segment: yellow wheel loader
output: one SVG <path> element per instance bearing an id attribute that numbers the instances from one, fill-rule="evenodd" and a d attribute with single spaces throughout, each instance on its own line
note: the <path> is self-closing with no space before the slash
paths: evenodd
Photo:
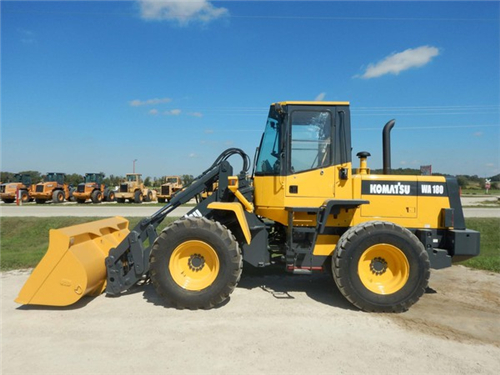
<path id="1" fill-rule="evenodd" d="M 85 203 L 89 199 L 91 199 L 92 203 L 100 203 L 104 201 L 109 202 L 115 201 L 115 192 L 110 188 L 105 186 L 103 182 L 105 176 L 101 173 L 86 173 L 83 182 L 79 184 L 76 189 L 73 193 L 73 197 L 75 198 L 77 203 L 81 204 Z"/>
<path id="2" fill-rule="evenodd" d="M 71 194 L 68 185 L 64 182 L 65 178 L 65 173 L 60 173 L 48 172 L 43 181 L 36 184 L 34 191 L 31 194 L 37 204 L 42 204 L 50 200 L 54 203 L 60 203 L 70 199 Z"/>
<path id="3" fill-rule="evenodd" d="M 249 177 L 250 159 L 241 149 L 228 149 L 188 187 L 174 196 L 169 203 L 129 231 L 126 219 L 118 217 L 51 231 L 49 249 L 24 286 L 16 301 L 21 304 L 70 305 L 86 295 L 95 296 L 105 291 L 109 296 L 118 296 L 139 282 L 150 279 L 158 294 L 172 305 L 181 308 L 211 308 L 225 301 L 239 282 L 244 262 L 258 268 L 280 263 L 286 272 L 303 275 L 331 270 L 335 284 L 348 301 L 362 310 L 380 312 L 403 312 L 422 296 L 427 288 L 431 268 L 439 269 L 451 266 L 452 262 L 479 255 L 479 232 L 466 229 L 456 178 L 434 176 L 401 176 L 390 174 L 390 133 L 394 120 L 384 127 L 384 174 L 371 174 L 367 164 L 368 152 L 358 152 L 359 168 L 352 169 L 350 111 L 348 102 L 280 102 L 271 105 L 266 127 Z M 219 187 L 209 196 L 200 202 L 184 217 L 176 221 L 157 234 L 156 227 L 169 214 L 216 183 Z M 236 176 L 227 158 L 237 154 L 243 159 L 243 170 Z"/>
<path id="4" fill-rule="evenodd" d="M 127 200 L 131 203 L 138 203 L 154 201 L 156 200 L 156 191 L 145 187 L 142 180 L 141 174 L 131 173 L 126 175 L 125 180 L 120 183 L 119 189 L 115 195 L 117 203 L 123 203 Z"/>
<path id="5" fill-rule="evenodd" d="M 176 192 L 182 190 L 184 187 L 182 180 L 180 176 L 167 176 L 165 179 L 165 183 L 161 185 L 159 194 L 157 194 L 157 198 L 159 203 L 164 203 L 169 201 Z"/>
<path id="6" fill-rule="evenodd" d="M 18 173 L 14 175 L 14 180 L 15 181 L 3 184 L 0 184 L 0 199 L 5 203 L 12 203 L 16 201 L 16 194 L 19 194 L 19 197 L 23 203 L 29 202 L 31 198 L 30 194 L 34 187 L 30 174 L 22 174 Z"/>

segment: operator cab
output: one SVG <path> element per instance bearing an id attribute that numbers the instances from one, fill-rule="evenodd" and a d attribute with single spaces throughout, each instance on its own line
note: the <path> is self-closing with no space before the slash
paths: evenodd
<path id="1" fill-rule="evenodd" d="M 265 130 L 261 141 L 255 169 L 255 176 L 269 176 L 276 175 L 287 176 L 325 168 L 335 165 L 351 162 L 350 120 L 349 103 L 345 102 L 282 102 L 271 105 Z"/>
<path id="2" fill-rule="evenodd" d="M 258 213 L 281 222 L 284 222 L 284 210 L 288 207 L 319 207 L 328 199 L 337 198 L 342 186 L 344 191 L 342 199 L 352 199 L 352 190 L 346 185 L 351 183 L 349 176 L 351 165 L 350 111 L 348 102 L 280 102 L 271 105 L 267 122 L 256 159 L 254 178 L 255 194 L 254 198 Z"/>

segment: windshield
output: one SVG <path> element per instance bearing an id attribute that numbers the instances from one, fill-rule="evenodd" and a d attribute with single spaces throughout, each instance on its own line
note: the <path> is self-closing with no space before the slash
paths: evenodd
<path id="1" fill-rule="evenodd" d="M 49 173 L 45 176 L 47 177 L 43 180 L 46 182 L 56 182 L 59 184 L 63 184 L 64 180 L 64 175 L 59 173 Z"/>
<path id="2" fill-rule="evenodd" d="M 96 175 L 92 174 L 87 174 L 85 178 L 85 182 L 87 183 L 96 182 Z"/>
<path id="3" fill-rule="evenodd" d="M 171 178 L 167 178 L 167 181 L 165 182 L 170 183 L 177 183 L 178 181 L 179 180 L 175 177 Z"/>
<path id="4" fill-rule="evenodd" d="M 273 106 L 270 111 L 265 130 L 261 143 L 257 159 L 255 171 L 255 175 L 275 175 L 280 173 L 280 161 L 281 133 L 280 131 L 281 125 Z"/>
<path id="5" fill-rule="evenodd" d="M 86 174 L 85 181 L 86 183 L 90 183 L 94 182 L 96 183 L 100 183 L 101 181 L 100 175 L 91 173 L 92 174 Z"/>
<path id="6" fill-rule="evenodd" d="M 126 177 L 128 182 L 138 181 L 137 180 L 137 175 L 127 175 Z"/>

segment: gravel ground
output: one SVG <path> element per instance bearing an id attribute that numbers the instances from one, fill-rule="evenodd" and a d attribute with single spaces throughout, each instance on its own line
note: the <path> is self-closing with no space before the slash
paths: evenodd
<path id="1" fill-rule="evenodd" d="M 58 308 L 19 306 L 13 302 L 30 271 L 16 271 L 2 274 L 2 374 L 259 374 L 303 374 L 307 373 L 330 374 L 418 374 L 496 374 L 500 365 L 500 275 L 454 266 L 448 269 L 432 272 L 429 291 L 408 312 L 401 314 L 372 314 L 357 311 L 340 295 L 329 275 L 297 276 L 282 274 L 270 269 L 245 274 L 228 302 L 219 308 L 205 311 L 176 310 L 162 304 L 149 284 L 118 298 L 108 298 L 103 295 L 93 299 L 85 297 L 72 307 Z"/>

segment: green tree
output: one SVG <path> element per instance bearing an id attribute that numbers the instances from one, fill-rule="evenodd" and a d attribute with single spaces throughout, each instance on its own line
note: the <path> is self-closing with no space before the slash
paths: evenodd
<path id="1" fill-rule="evenodd" d="M 80 183 L 84 181 L 84 177 L 82 175 L 75 173 L 71 173 L 73 174 L 67 174 L 65 177 L 65 182 L 69 185 L 71 185 L 75 187 Z"/>
<path id="2" fill-rule="evenodd" d="M 151 176 L 150 178 L 149 176 L 145 178 L 144 183 L 145 186 L 150 187 L 151 185 Z"/>
<path id="3" fill-rule="evenodd" d="M 189 175 L 185 174 L 186 175 L 182 175 L 182 181 L 184 186 L 188 186 L 189 185 L 193 182 L 194 178 L 193 175 Z"/>

